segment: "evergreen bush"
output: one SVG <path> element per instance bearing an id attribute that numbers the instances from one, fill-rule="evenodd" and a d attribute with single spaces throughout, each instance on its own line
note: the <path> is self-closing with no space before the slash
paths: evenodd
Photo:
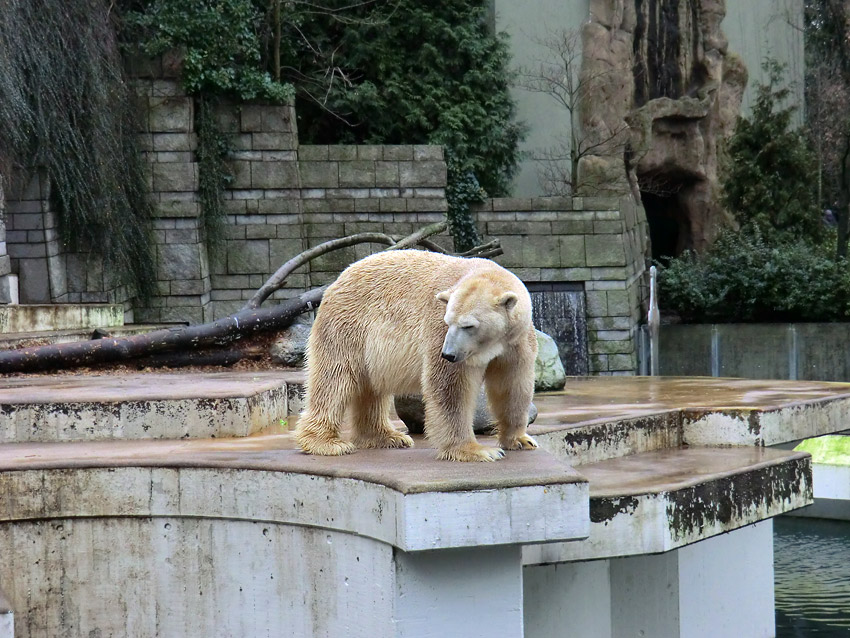
<path id="1" fill-rule="evenodd" d="M 475 230 L 468 212 L 468 203 L 480 196 L 478 185 L 490 196 L 505 195 L 517 166 L 522 127 L 514 121 L 515 106 L 510 94 L 509 52 L 506 34 L 492 35 L 488 25 L 489 3 L 479 0 L 447 0 L 443 2 L 398 1 L 391 3 L 366 3 L 359 5 L 337 1 L 325 3 L 325 11 L 296 4 L 284 27 L 283 73 L 295 86 L 300 138 L 309 143 L 441 144 L 447 148 L 449 161 L 449 220 L 458 248 L 466 247 Z"/>

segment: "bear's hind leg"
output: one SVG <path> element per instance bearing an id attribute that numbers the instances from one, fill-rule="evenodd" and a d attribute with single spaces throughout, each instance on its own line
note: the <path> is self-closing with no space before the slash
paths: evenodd
<path id="1" fill-rule="evenodd" d="M 347 374 L 339 367 L 335 367 L 330 370 L 324 370 L 321 375 L 317 370 L 310 369 L 306 397 L 306 407 L 299 418 L 295 436 L 297 442 L 305 452 L 316 455 L 337 456 L 352 453 L 356 449 L 355 445 L 341 438 L 341 430 L 347 405 L 354 391 L 351 374 Z"/>
<path id="2" fill-rule="evenodd" d="M 390 397 L 377 395 L 369 391 L 363 391 L 354 399 L 352 413 L 354 432 L 354 444 L 360 448 L 407 448 L 412 447 L 414 443 L 411 437 L 395 429 L 389 419 Z"/>

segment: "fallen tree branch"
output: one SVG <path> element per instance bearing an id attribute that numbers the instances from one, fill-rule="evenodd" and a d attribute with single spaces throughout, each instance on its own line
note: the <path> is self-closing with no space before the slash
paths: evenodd
<path id="1" fill-rule="evenodd" d="M 289 326 L 295 317 L 318 306 L 325 287 L 308 291 L 294 298 L 283 301 L 274 307 L 263 309 L 244 310 L 211 323 L 158 330 L 148 333 L 121 338 L 104 338 L 88 341 L 58 344 L 0 352 L 0 373 L 24 372 L 75 367 L 135 358 L 140 356 L 186 348 L 194 349 L 209 344 L 221 345 L 257 332 L 269 330 L 279 330 Z"/>

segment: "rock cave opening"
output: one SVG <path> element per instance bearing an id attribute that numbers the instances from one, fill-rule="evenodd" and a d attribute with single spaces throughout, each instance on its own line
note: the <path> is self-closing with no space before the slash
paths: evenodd
<path id="1" fill-rule="evenodd" d="M 660 192 L 641 190 L 641 197 L 645 211 L 649 228 L 652 256 L 653 261 L 658 261 L 666 264 L 673 257 L 677 257 L 692 246 L 690 225 L 686 208 L 683 204 L 681 196 L 682 190 Z"/>

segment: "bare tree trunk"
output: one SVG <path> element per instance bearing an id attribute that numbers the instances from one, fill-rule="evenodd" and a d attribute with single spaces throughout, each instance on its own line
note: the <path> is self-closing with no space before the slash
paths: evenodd
<path id="1" fill-rule="evenodd" d="M 850 238 L 850 134 L 845 134 L 843 139 L 844 145 L 841 162 L 841 168 L 839 190 L 839 198 L 837 216 L 837 254 L 838 258 L 846 258 L 848 250 L 848 238 Z"/>

